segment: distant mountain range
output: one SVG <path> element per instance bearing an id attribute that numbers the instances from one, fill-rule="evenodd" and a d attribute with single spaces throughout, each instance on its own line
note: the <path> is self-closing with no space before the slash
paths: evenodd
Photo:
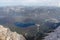
<path id="1" fill-rule="evenodd" d="M 46 17 L 48 16 L 49 17 L 53 16 L 51 17 L 55 16 L 53 17 L 58 16 L 59 16 L 60 10 L 60 8 L 58 7 L 32 7 L 20 6 L 14 6 L 16 7 L 13 6 L 11 7 L 0 7 L 0 15 L 3 16 L 7 15 L 8 16 L 24 16 L 33 17 L 37 17 L 35 16 L 39 17 L 37 16 L 43 17 L 41 16 Z"/>

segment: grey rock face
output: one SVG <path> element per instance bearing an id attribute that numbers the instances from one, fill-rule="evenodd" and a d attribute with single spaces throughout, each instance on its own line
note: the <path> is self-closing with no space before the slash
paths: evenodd
<path id="1" fill-rule="evenodd" d="M 48 34 L 50 35 L 46 36 L 44 40 L 60 40 L 60 26 L 55 30 L 53 31 L 55 32 L 50 33 Z"/>

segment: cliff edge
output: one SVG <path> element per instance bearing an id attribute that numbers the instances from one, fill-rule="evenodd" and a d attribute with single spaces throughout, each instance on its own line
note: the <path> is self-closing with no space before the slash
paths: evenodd
<path id="1" fill-rule="evenodd" d="M 24 36 L 15 32 L 13 32 L 8 28 L 3 27 L 5 26 L 0 25 L 0 40 L 27 40 L 23 37 Z"/>

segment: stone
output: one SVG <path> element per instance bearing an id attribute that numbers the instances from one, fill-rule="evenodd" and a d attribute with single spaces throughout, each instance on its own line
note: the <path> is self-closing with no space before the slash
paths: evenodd
<path id="1" fill-rule="evenodd" d="M 19 34 L 17 32 L 13 32 L 8 28 L 3 27 L 5 26 L 0 25 L 0 40 L 26 40 L 23 35 Z"/>
<path id="2" fill-rule="evenodd" d="M 54 30 L 54 32 L 49 33 L 49 35 L 45 37 L 45 39 L 43 40 L 60 40 L 60 25 L 58 28 Z"/>

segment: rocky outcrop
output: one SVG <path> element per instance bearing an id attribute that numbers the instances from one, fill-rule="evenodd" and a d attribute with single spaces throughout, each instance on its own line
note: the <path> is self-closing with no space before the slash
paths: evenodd
<path id="1" fill-rule="evenodd" d="M 0 40 L 27 40 L 23 37 L 24 36 L 15 32 L 10 31 L 10 29 L 8 28 L 6 28 L 1 25 L 0 26 Z"/>
<path id="2" fill-rule="evenodd" d="M 46 36 L 44 40 L 60 40 L 60 26 L 55 30 L 53 31 L 55 32 L 50 33 L 48 34 L 50 35 Z"/>

